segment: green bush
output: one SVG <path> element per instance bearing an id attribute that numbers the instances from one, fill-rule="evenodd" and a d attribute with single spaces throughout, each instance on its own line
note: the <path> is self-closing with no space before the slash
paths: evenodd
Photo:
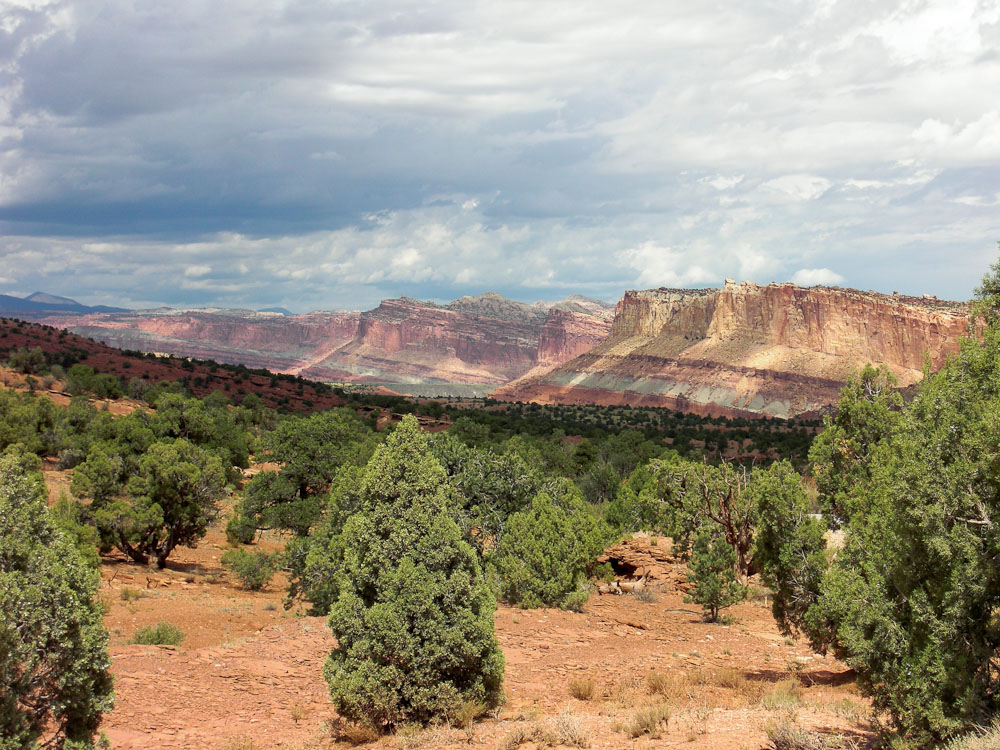
<path id="1" fill-rule="evenodd" d="M 363 472 L 361 467 L 344 465 L 334 480 L 327 504 L 321 519 L 308 538 L 296 538 L 290 541 L 286 549 L 286 555 L 289 571 L 289 594 L 285 604 L 288 608 L 296 598 L 302 597 L 311 603 L 310 613 L 316 615 L 327 615 L 339 595 L 341 574 L 344 560 L 343 530 L 348 518 L 360 508 L 361 500 L 359 493 Z"/>
<path id="2" fill-rule="evenodd" d="M 249 544 L 253 542 L 258 530 L 257 525 L 254 520 L 242 511 L 241 504 L 238 503 L 233 516 L 227 521 L 225 532 L 227 541 L 232 545 Z"/>
<path id="3" fill-rule="evenodd" d="M 498 547 L 490 559 L 491 574 L 496 578 L 499 595 L 508 602 L 527 608 L 554 606 L 577 609 L 586 601 L 588 592 L 581 589 L 587 567 L 601 552 L 608 537 L 606 529 L 591 516 L 582 500 L 571 496 L 565 508 L 556 504 L 547 492 L 540 492 L 533 500 L 529 508 L 510 517 Z"/>
<path id="4" fill-rule="evenodd" d="M 29 349 L 22 347 L 11 354 L 8 360 L 8 365 L 13 369 L 25 374 L 35 374 L 43 372 L 47 366 L 47 359 L 42 349 L 37 347 Z"/>
<path id="5" fill-rule="evenodd" d="M 52 746 L 90 747 L 101 716 L 112 708 L 113 698 L 107 630 L 103 627 L 101 606 L 95 600 L 99 579 L 95 566 L 77 551 L 74 538 L 60 530 L 47 513 L 42 485 L 26 473 L 14 454 L 0 456 L 0 686 L 0 747 L 6 749 L 32 747 L 43 732 L 52 738 Z"/>
<path id="6" fill-rule="evenodd" d="M 406 721 L 425 723 L 456 716 L 464 704 L 478 701 L 485 711 L 502 703 L 503 655 L 494 636 L 494 600 L 483 578 L 476 553 L 462 538 L 445 471 L 430 454 L 427 441 L 414 417 L 408 415 L 368 462 L 360 486 L 361 509 L 347 520 L 343 532 L 344 557 L 338 594 L 328 621 L 338 644 L 325 663 L 323 671 L 334 703 L 340 715 L 382 731 Z"/>
<path id="7" fill-rule="evenodd" d="M 132 560 L 145 564 L 152 558 L 161 569 L 177 545 L 194 546 L 206 534 L 209 523 L 216 518 L 218 500 L 225 494 L 225 472 L 217 456 L 183 439 L 156 441 L 139 460 L 139 472 L 130 478 L 126 487 L 130 497 L 113 498 L 100 496 L 92 490 L 94 515 L 104 548 L 117 547 Z M 81 470 L 91 463 L 92 456 L 81 466 Z"/>
<path id="8" fill-rule="evenodd" d="M 803 627 L 806 612 L 817 601 L 828 564 L 825 552 L 824 523 L 809 514 L 809 503 L 801 478 L 787 461 L 774 463 L 768 470 L 754 470 L 750 491 L 754 499 L 757 530 L 754 551 L 754 563 L 761 572 L 762 580 L 774 593 L 772 611 L 776 621 L 784 633 Z"/>
<path id="9" fill-rule="evenodd" d="M 1000 676 L 995 665 L 1000 643 L 997 613 L 1000 609 L 1000 428 L 1000 329 L 996 326 L 1000 309 L 1000 267 L 997 263 L 979 291 L 983 294 L 974 307 L 990 324 L 974 338 L 962 340 L 960 354 L 921 381 L 915 398 L 905 406 L 877 371 L 866 370 L 843 391 L 837 419 L 827 424 L 829 436 L 813 452 L 818 485 L 830 509 L 844 522 L 845 542 L 824 578 L 821 595 L 804 617 L 807 630 L 817 648 L 831 647 L 858 674 L 860 687 L 871 697 L 875 711 L 889 715 L 899 731 L 918 743 L 929 745 L 1000 713 Z"/>
<path id="10" fill-rule="evenodd" d="M 736 552 L 726 541 L 718 527 L 713 524 L 704 526 L 696 536 L 689 565 L 690 577 L 693 587 L 684 600 L 702 605 L 707 622 L 717 622 L 719 610 L 733 605 L 745 599 L 747 588 L 738 579 L 736 570 L 737 562 Z"/>
<path id="11" fill-rule="evenodd" d="M 241 548 L 227 550 L 222 556 L 221 563 L 237 577 L 243 588 L 253 591 L 259 591 L 266 587 L 276 572 L 276 564 L 274 555 L 258 552 L 249 552 Z"/>
<path id="12" fill-rule="evenodd" d="M 176 626 L 168 622 L 160 622 L 153 626 L 146 626 L 136 631 L 129 643 L 141 645 L 168 645 L 177 646 L 184 640 L 185 634 Z"/>

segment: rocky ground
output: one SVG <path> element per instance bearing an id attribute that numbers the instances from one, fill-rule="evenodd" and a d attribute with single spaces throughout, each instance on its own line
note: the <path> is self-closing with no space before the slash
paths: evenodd
<path id="1" fill-rule="evenodd" d="M 178 549 L 167 571 L 152 571 L 111 557 L 104 561 L 101 594 L 107 605 L 118 704 L 102 725 L 116 749 L 219 748 L 237 750 L 365 745 L 382 748 L 533 748 L 565 746 L 623 748 L 669 747 L 750 749 L 769 747 L 766 726 L 788 721 L 829 735 L 844 747 L 856 746 L 869 734 L 866 702 L 859 696 L 850 672 L 837 660 L 811 653 L 805 643 L 783 637 L 774 626 L 764 592 L 730 611 L 730 624 L 704 624 L 696 607 L 683 601 L 683 569 L 671 560 L 668 540 L 635 539 L 611 553 L 619 569 L 648 567 L 652 597 L 593 595 L 583 611 L 497 609 L 496 632 L 507 658 L 506 687 L 508 702 L 499 714 L 465 728 L 406 729 L 395 736 L 376 739 L 339 722 L 328 698 L 320 668 L 333 643 L 323 618 L 309 617 L 282 608 L 283 580 L 276 579 L 267 592 L 247 593 L 230 581 L 218 562 L 226 542 L 216 528 L 197 550 Z M 177 625 L 187 636 L 178 647 L 127 645 L 137 628 L 162 621 Z M 633 739 L 643 717 L 669 706 L 669 722 Z"/>

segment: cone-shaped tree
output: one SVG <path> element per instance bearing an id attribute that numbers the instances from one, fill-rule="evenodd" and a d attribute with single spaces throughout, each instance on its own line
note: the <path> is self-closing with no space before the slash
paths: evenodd
<path id="1" fill-rule="evenodd" d="M 339 643 L 323 667 L 333 701 L 341 715 L 382 731 L 405 721 L 425 722 L 451 716 L 466 702 L 477 702 L 486 710 L 502 702 L 503 656 L 494 636 L 495 601 L 485 582 L 474 550 L 462 538 L 445 472 L 432 455 L 415 418 L 408 416 L 367 464 L 360 487 L 361 509 L 346 522 L 343 534 L 344 559 L 338 597 L 331 610 L 329 624 Z"/>
<path id="2" fill-rule="evenodd" d="M 92 748 L 91 740 L 103 714 L 111 709 L 113 700 L 107 632 L 102 623 L 102 607 L 95 599 L 100 576 L 90 560 L 79 552 L 70 533 L 62 532 L 45 508 L 44 486 L 19 465 L 17 454 L 0 456 L 0 750 L 36 747 L 37 740 L 44 739 L 44 747 Z"/>

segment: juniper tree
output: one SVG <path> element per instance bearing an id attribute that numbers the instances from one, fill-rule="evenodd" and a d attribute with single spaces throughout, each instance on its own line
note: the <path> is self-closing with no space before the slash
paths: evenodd
<path id="1" fill-rule="evenodd" d="M 536 495 L 528 508 L 510 516 L 506 532 L 489 560 L 500 596 L 509 602 L 527 608 L 551 606 L 579 609 L 587 597 L 587 590 L 581 588 L 587 567 L 601 552 L 610 536 L 607 527 L 592 516 L 578 494 L 558 502 L 546 491 Z"/>
<path id="2" fill-rule="evenodd" d="M 706 621 L 714 622 L 718 620 L 719 610 L 729 607 L 745 599 L 747 588 L 738 580 L 737 569 L 738 558 L 736 551 L 726 540 L 721 529 L 714 524 L 705 524 L 695 538 L 689 565 L 693 587 L 684 600 L 702 605 Z"/>
<path id="3" fill-rule="evenodd" d="M 430 453 L 427 441 L 414 417 L 408 415 L 367 463 L 360 485 L 361 508 L 345 523 L 338 595 L 328 621 L 338 644 L 325 663 L 324 672 L 334 704 L 341 715 L 383 731 L 405 721 L 427 722 L 455 715 L 464 704 L 490 708 L 501 704 L 504 658 L 494 636 L 495 601 L 482 576 L 477 554 L 461 536 L 446 474 Z"/>
<path id="4" fill-rule="evenodd" d="M 89 747 L 102 715 L 111 709 L 113 698 L 107 632 L 102 623 L 102 608 L 95 598 L 100 577 L 92 561 L 77 549 L 73 535 L 62 531 L 46 510 L 44 487 L 26 471 L 13 454 L 0 457 L 0 687 L 0 749 L 9 750 L 32 747 L 41 737 L 51 747 Z"/>

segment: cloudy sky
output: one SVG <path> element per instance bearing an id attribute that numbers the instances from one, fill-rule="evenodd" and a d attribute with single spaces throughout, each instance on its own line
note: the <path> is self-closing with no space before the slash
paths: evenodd
<path id="1" fill-rule="evenodd" d="M 818 0 L 714 3 L 703 0 L 390 1 L 376 0 L 0 0 L 0 291 L 24 295 L 38 289 L 90 302 L 138 307 L 156 305 L 286 306 L 292 310 L 362 308 L 399 294 L 440 300 L 490 290 L 528 301 L 581 293 L 614 301 L 627 288 L 718 285 L 725 278 L 821 283 L 965 298 L 996 255 L 1000 229 L 1000 13 L 999 0 Z"/>

